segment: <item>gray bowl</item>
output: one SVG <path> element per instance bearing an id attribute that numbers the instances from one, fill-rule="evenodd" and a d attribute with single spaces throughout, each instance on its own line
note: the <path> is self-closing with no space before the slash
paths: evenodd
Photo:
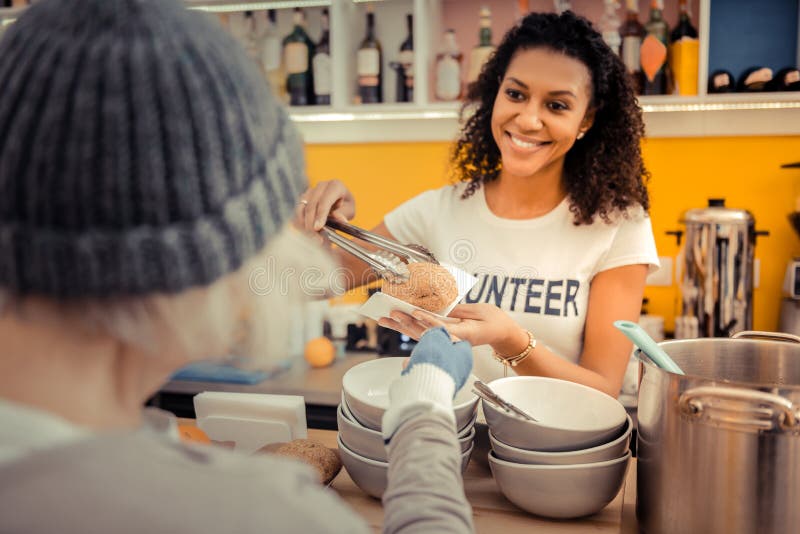
<path id="1" fill-rule="evenodd" d="M 359 455 L 372 460 L 383 462 L 387 461 L 385 446 L 381 432 L 367 428 L 348 418 L 343 411 L 343 404 L 337 410 L 337 422 L 339 434 L 339 438 L 350 450 Z"/>
<path id="2" fill-rule="evenodd" d="M 367 428 L 359 423 L 348 406 L 344 392 L 342 392 L 340 406 L 343 412 L 343 415 L 363 428 Z M 476 423 L 478 415 L 476 410 L 472 417 L 463 428 L 460 428 L 457 436 L 460 441 L 464 437 L 471 432 Z"/>
<path id="3" fill-rule="evenodd" d="M 576 383 L 552 378 L 524 376 L 503 378 L 492 381 L 489 385 L 500 396 L 536 418 L 537 422 L 529 421 L 486 402 L 482 404 L 487 424 L 495 438 L 506 444 L 522 449 L 554 452 L 579 450 L 603 444 L 619 436 L 627 419 L 627 413 L 621 403 L 612 397 L 595 389 Z"/>
<path id="4" fill-rule="evenodd" d="M 460 428 L 457 435 L 460 440 L 468 434 L 471 433 L 473 428 L 476 423 L 477 417 L 477 409 L 471 419 L 467 422 L 466 426 Z"/>
<path id="5" fill-rule="evenodd" d="M 338 440 L 339 456 L 350 477 L 357 486 L 370 496 L 380 499 L 387 486 L 388 462 L 381 462 L 369 459 L 357 454 L 346 446 L 339 435 Z M 467 451 L 461 454 L 461 470 L 462 474 L 466 471 L 474 446 L 471 445 Z"/>
<path id="6" fill-rule="evenodd" d="M 630 457 L 630 452 L 619 458 L 603 462 L 572 465 L 533 465 L 513 463 L 499 460 L 493 451 L 488 457 L 492 473 L 499 488 L 509 501 L 525 511 L 544 517 L 564 519 L 581 517 L 598 512 L 614 499 L 623 485 Z"/>
<path id="7" fill-rule="evenodd" d="M 607 443 L 593 447 L 574 451 L 554 452 L 531 451 L 510 446 L 495 438 L 490 431 L 489 436 L 493 452 L 500 459 L 515 463 L 530 464 L 563 465 L 583 464 L 606 461 L 621 457 L 624 453 L 628 451 L 633 425 L 631 418 L 629 417 L 621 435 L 615 439 Z"/>
<path id="8" fill-rule="evenodd" d="M 382 462 L 387 462 L 388 460 L 382 433 L 365 427 L 347 415 L 346 403 L 342 403 L 337 410 L 337 422 L 340 439 L 350 450 L 363 457 Z M 475 435 L 474 427 L 470 426 L 462 431 L 458 438 L 462 453 L 466 452 L 472 445 Z"/>

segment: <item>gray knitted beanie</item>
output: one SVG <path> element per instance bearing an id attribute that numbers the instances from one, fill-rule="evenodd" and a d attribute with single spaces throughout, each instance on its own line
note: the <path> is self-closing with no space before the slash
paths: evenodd
<path id="1" fill-rule="evenodd" d="M 233 271 L 265 245 L 287 221 L 305 184 L 301 144 L 285 111 L 274 102 L 252 61 L 216 22 L 203 13 L 186 10 L 178 0 L 41 0 L 30 7 L 0 40 L 0 288 L 18 295 L 39 295 L 61 298 L 99 297 L 177 292 L 194 286 L 204 286 Z"/>

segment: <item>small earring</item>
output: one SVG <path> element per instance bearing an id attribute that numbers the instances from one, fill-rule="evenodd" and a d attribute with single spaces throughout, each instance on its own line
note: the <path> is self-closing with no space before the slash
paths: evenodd
<path id="1" fill-rule="evenodd" d="M 577 136 L 577 140 L 579 140 L 583 138 L 585 134 L 585 132 L 579 132 L 579 134 Z"/>

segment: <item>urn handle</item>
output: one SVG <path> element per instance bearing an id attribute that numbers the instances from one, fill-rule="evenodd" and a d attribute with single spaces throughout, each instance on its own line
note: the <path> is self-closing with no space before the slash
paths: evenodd
<path id="1" fill-rule="evenodd" d="M 701 420 L 713 424 L 744 430 L 770 431 L 775 430 L 800 435 L 800 411 L 790 400 L 778 395 L 750 389 L 729 387 L 703 386 L 685 391 L 680 397 L 678 402 L 680 411 L 689 418 Z"/>
<path id="2" fill-rule="evenodd" d="M 800 336 L 787 333 L 779 332 L 755 331 L 741 331 L 732 335 L 730 339 L 757 339 L 777 341 L 796 343 L 800 344 Z"/>

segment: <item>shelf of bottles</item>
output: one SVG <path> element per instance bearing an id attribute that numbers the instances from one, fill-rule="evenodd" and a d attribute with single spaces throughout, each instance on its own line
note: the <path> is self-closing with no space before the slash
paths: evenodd
<path id="1" fill-rule="evenodd" d="M 800 135 L 800 93 L 786 90 L 800 88 L 800 74 L 797 70 L 777 73 L 769 85 L 762 83 L 764 73 L 751 72 L 751 87 L 726 87 L 724 77 L 710 77 L 721 85 L 708 92 L 711 0 L 196 0 L 187 0 L 188 5 L 218 19 L 244 46 L 274 90 L 285 103 L 309 143 L 452 140 L 458 133 L 461 97 L 507 29 L 529 11 L 573 10 L 591 20 L 626 64 L 639 91 L 648 137 L 727 135 Z M 19 14 L 19 9 L 0 9 L 0 31 Z"/>
<path id="2" fill-rule="evenodd" d="M 800 92 L 733 92 L 729 94 L 710 94 L 707 90 L 711 0 L 331 0 L 323 2 L 260 2 L 277 11 L 274 31 L 282 48 L 281 69 L 296 65 L 289 52 L 297 47 L 294 41 L 307 43 L 308 61 L 298 63 L 307 73 L 301 76 L 309 96 L 304 102 L 314 102 L 314 85 L 323 85 L 331 94 L 315 105 L 291 106 L 291 113 L 309 142 L 347 142 L 451 140 L 457 135 L 462 96 L 505 31 L 528 11 L 550 11 L 570 8 L 591 20 L 629 67 L 639 92 L 649 137 L 727 135 L 800 134 Z M 279 94 L 287 94 L 279 80 L 288 74 L 282 71 L 273 87 Z M 320 53 L 327 58 L 321 75 L 316 68 Z M 229 13 L 226 23 L 230 30 L 232 21 L 245 15 Z M 203 0 L 230 10 L 230 2 Z M 323 12 L 332 30 L 323 36 Z M 300 3 L 305 20 L 295 24 Z"/>

